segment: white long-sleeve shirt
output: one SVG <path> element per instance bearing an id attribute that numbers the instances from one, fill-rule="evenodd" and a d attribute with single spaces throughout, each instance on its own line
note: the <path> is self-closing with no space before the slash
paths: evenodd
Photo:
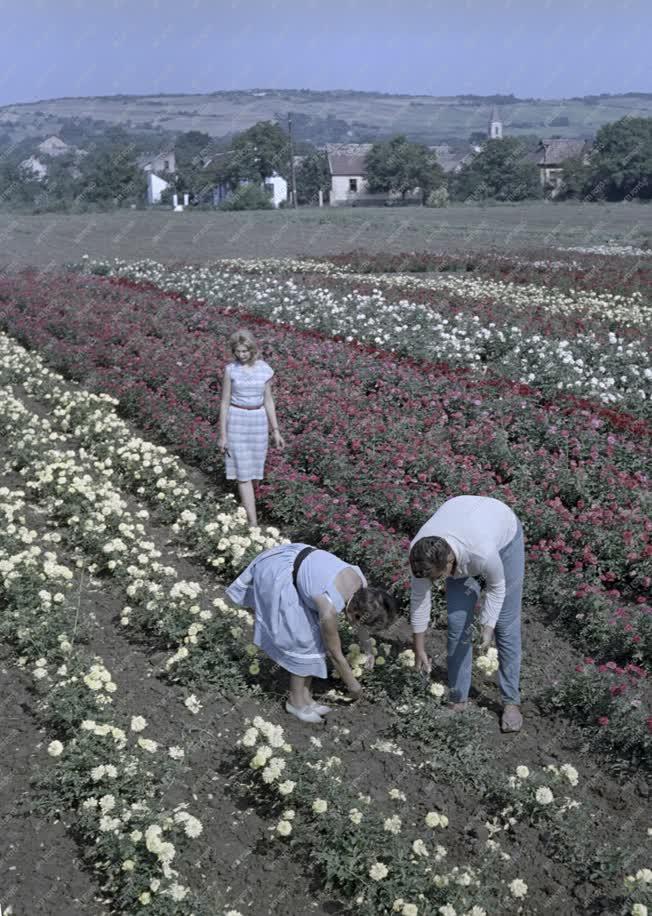
<path id="1" fill-rule="evenodd" d="M 486 585 L 485 600 L 480 619 L 481 624 L 495 627 L 505 598 L 505 579 L 503 566 L 499 553 L 515 536 L 518 526 L 517 517 L 509 507 L 500 501 L 490 497 L 464 495 L 447 500 L 422 527 L 412 541 L 411 546 L 424 537 L 441 537 L 449 544 L 456 558 L 454 578 L 484 577 Z M 429 625 L 431 613 L 431 579 L 411 577 L 411 625 L 414 633 L 423 633 Z"/>

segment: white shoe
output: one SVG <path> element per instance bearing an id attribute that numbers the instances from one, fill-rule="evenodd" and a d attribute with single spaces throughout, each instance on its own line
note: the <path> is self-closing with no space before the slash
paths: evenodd
<path id="1" fill-rule="evenodd" d="M 323 721 L 318 712 L 311 706 L 297 707 L 286 701 L 285 707 L 287 712 L 301 721 L 311 723 L 319 723 Z"/>
<path id="2" fill-rule="evenodd" d="M 326 715 L 332 711 L 332 707 L 325 705 L 323 705 L 313 701 L 310 706 L 318 715 L 322 716 Z"/>

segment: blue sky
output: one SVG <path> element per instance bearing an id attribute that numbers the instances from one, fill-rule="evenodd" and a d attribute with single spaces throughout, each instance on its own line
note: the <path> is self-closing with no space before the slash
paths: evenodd
<path id="1" fill-rule="evenodd" d="M 190 92 L 259 88 L 349 89 L 431 95 L 512 93 L 521 97 L 560 97 L 605 92 L 652 91 L 652 57 L 649 44 L 652 25 L 651 0 L 328 0 L 76 0 L 0 0 L 3 43 L 0 61 L 0 105 L 64 96 Z"/>

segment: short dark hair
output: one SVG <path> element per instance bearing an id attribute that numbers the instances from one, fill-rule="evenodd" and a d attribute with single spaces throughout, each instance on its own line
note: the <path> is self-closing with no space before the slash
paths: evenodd
<path id="1" fill-rule="evenodd" d="M 413 575 L 417 578 L 432 578 L 442 575 L 446 570 L 447 563 L 453 553 L 450 546 L 446 540 L 440 537 L 422 537 L 412 547 L 410 551 L 409 560 Z"/>
<path id="2" fill-rule="evenodd" d="M 371 630 L 384 630 L 392 624 L 398 614 L 399 606 L 397 599 L 383 589 L 367 587 L 358 589 L 351 598 L 348 608 L 350 613 L 355 613 L 361 624 Z"/>

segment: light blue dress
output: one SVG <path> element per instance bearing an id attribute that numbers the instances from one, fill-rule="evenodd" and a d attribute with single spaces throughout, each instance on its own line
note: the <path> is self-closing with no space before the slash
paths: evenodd
<path id="1" fill-rule="evenodd" d="M 279 665 L 293 674 L 327 678 L 326 655 L 319 624 L 319 617 L 314 598 L 327 594 L 338 614 L 344 609 L 345 601 L 335 587 L 335 579 L 341 570 L 351 567 L 360 577 L 365 588 L 367 583 L 359 567 L 348 564 L 327 551 L 315 550 L 304 559 L 299 570 L 296 590 L 292 581 L 292 570 L 297 555 L 307 544 L 288 544 L 260 553 L 226 590 L 227 597 L 237 605 L 250 607 L 255 610 L 254 643 Z"/>

